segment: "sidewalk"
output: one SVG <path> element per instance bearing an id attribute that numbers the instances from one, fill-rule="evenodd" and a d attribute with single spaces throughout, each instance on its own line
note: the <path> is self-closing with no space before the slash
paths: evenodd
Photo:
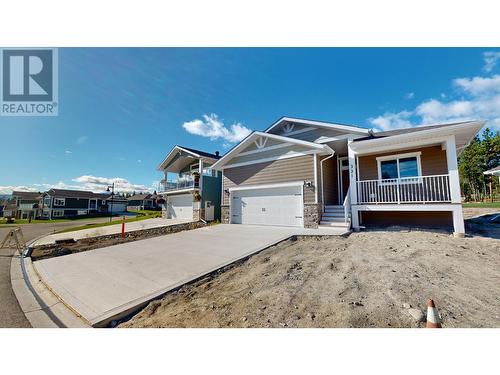
<path id="1" fill-rule="evenodd" d="M 49 235 L 35 241 L 30 245 L 34 246 L 54 244 L 56 240 L 68 239 L 72 239 L 76 240 L 107 235 L 121 233 L 121 223 L 118 224 L 69 232 Z M 180 220 L 172 219 L 154 218 L 135 222 L 127 223 L 125 225 L 125 231 L 130 232 L 139 230 L 155 228 L 190 222 L 190 220 Z"/>

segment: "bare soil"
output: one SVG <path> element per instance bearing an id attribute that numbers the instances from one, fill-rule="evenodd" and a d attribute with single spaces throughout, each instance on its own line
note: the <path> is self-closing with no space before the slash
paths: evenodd
<path id="1" fill-rule="evenodd" d="M 262 252 L 245 261 L 170 294 L 160 300 L 154 301 L 121 327 L 423 327 L 425 323 L 413 317 L 419 309 L 424 316 L 427 298 L 434 298 L 445 327 L 500 327 L 500 240 L 496 233 L 500 233 L 500 224 L 467 223 L 469 228 L 480 225 L 483 235 L 488 227 L 493 235 L 487 237 L 476 235 L 465 238 L 455 238 L 446 233 L 403 230 L 354 233 L 347 237 L 301 238 L 283 243 Z"/>

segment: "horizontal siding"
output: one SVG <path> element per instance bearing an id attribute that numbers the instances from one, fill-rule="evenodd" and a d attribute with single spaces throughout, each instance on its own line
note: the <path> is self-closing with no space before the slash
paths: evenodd
<path id="1" fill-rule="evenodd" d="M 275 183 L 309 180 L 314 182 L 314 176 L 313 155 L 308 155 L 263 163 L 259 163 L 235 168 L 224 169 L 223 190 L 239 186 L 259 185 Z M 313 203 L 315 199 L 314 189 L 304 189 L 304 201 L 307 203 Z M 224 193 L 223 204 L 226 205 L 229 203 L 228 195 Z"/>
<path id="2" fill-rule="evenodd" d="M 316 129 L 297 134 L 292 135 L 289 137 L 293 138 L 312 142 L 321 137 L 333 137 L 345 134 L 347 133 L 337 130 L 332 130 L 324 128 L 316 128 Z"/>
<path id="3" fill-rule="evenodd" d="M 327 205 L 334 205 L 338 204 L 338 190 L 337 167 L 337 156 L 328 159 L 323 162 L 323 178 L 324 180 L 323 185 L 324 193 L 323 193 L 326 206 Z M 322 169 L 318 168 L 319 173 L 321 174 L 321 170 Z M 328 156 L 323 157 L 327 158 Z"/>
<path id="4" fill-rule="evenodd" d="M 448 173 L 447 166 L 446 151 L 441 149 L 441 146 L 432 146 L 424 148 L 407 150 L 394 152 L 395 151 L 378 154 L 366 156 L 359 156 L 359 168 L 360 180 L 367 180 L 378 179 L 377 157 L 393 155 L 421 151 L 422 176 L 446 174 Z"/>

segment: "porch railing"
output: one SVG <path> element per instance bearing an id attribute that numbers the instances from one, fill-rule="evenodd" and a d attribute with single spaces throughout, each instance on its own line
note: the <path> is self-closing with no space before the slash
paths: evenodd
<path id="1" fill-rule="evenodd" d="M 183 179 L 185 180 L 173 181 L 162 181 L 160 184 L 160 191 L 162 192 L 166 192 L 168 191 L 184 189 L 198 187 L 198 182 L 193 179 Z"/>
<path id="2" fill-rule="evenodd" d="M 439 175 L 412 177 L 393 179 L 362 180 L 357 182 L 357 193 L 358 203 L 363 204 L 372 204 L 395 203 L 399 204 L 410 203 L 426 203 L 451 202 L 449 175 Z"/>

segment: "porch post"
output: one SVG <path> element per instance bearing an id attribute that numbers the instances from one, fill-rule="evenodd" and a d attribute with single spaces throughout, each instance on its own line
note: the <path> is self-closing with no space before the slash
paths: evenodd
<path id="1" fill-rule="evenodd" d="M 452 203 L 461 203 L 461 199 L 459 177 L 456 150 L 455 138 L 453 134 L 446 139 L 446 152 L 448 169 L 451 200 Z"/>
<path id="2" fill-rule="evenodd" d="M 357 174 L 356 157 L 354 152 L 351 147 L 352 138 L 348 138 L 348 152 L 349 172 L 349 176 L 350 182 L 349 187 L 351 206 L 351 224 L 354 230 L 359 230 L 359 217 L 358 210 L 352 206 L 357 205 Z"/>
<path id="3" fill-rule="evenodd" d="M 199 160 L 199 184 L 200 196 L 202 192 L 203 182 L 203 162 L 201 158 Z"/>
<path id="4" fill-rule="evenodd" d="M 350 138 L 348 141 L 348 151 L 349 173 L 350 183 L 349 185 L 351 204 L 355 205 L 356 203 L 357 205 L 357 185 L 356 178 L 357 180 L 356 172 L 357 168 L 356 167 L 356 160 L 354 151 L 351 148 L 352 139 Z"/>

